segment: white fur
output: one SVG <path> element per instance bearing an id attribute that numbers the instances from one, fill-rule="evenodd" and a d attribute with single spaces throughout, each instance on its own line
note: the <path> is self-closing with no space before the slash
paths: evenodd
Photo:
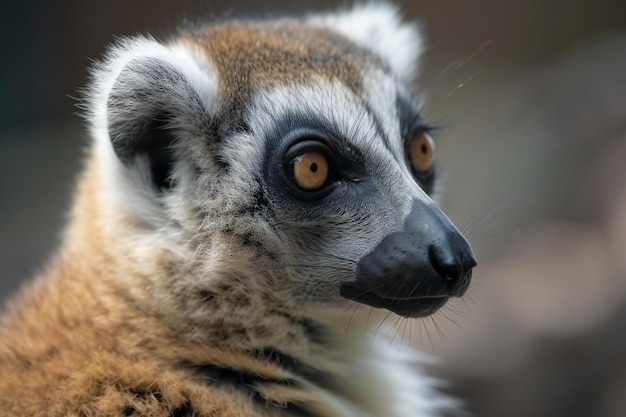
<path id="1" fill-rule="evenodd" d="M 110 212 L 115 213 L 122 208 L 130 214 L 152 223 L 161 224 L 168 221 L 156 203 L 153 188 L 146 185 L 150 182 L 147 166 L 125 167 L 114 152 L 108 128 L 109 116 L 107 106 L 108 98 L 119 75 L 130 62 L 138 58 L 150 58 L 168 63 L 178 71 L 193 88 L 202 100 L 208 116 L 218 111 L 217 91 L 218 78 L 209 61 L 200 54 L 181 44 L 164 45 L 149 37 L 139 37 L 130 39 L 122 39 L 111 49 L 103 62 L 96 65 L 92 77 L 94 81 L 89 92 L 89 111 L 88 116 L 92 136 L 97 142 L 97 150 L 102 172 L 102 203 L 116 208 Z M 171 100 L 184 100 L 184 98 L 172 96 Z M 138 78 L 144 74 L 135 74 Z"/>
<path id="2" fill-rule="evenodd" d="M 330 356 L 318 355 L 315 365 L 319 369 L 327 369 L 330 375 L 335 374 L 336 381 L 340 382 L 339 389 L 332 391 L 308 383 L 308 392 L 330 409 L 325 415 L 337 417 L 431 417 L 440 416 L 442 412 L 459 408 L 459 401 L 437 392 L 442 382 L 421 372 L 424 366 L 437 364 L 435 358 L 414 350 L 411 346 L 400 343 L 394 330 L 385 321 L 385 315 L 365 308 L 353 315 L 331 309 L 317 314 L 317 318 L 323 317 L 334 324 L 336 330 L 345 341 L 345 351 Z"/>
<path id="3" fill-rule="evenodd" d="M 423 42 L 419 32 L 414 24 L 402 22 L 400 14 L 396 7 L 387 3 L 377 2 L 372 2 L 355 6 L 351 9 L 342 12 L 319 16 L 313 16 L 309 19 L 311 23 L 338 31 L 359 45 L 372 51 L 388 64 L 393 72 L 403 82 L 409 85 L 414 81 L 414 77 L 417 70 L 418 59 L 423 49 Z"/>

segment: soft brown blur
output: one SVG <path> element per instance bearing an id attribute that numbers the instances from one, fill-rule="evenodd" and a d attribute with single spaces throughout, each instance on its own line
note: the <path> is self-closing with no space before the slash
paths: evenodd
<path id="1" fill-rule="evenodd" d="M 443 363 L 435 372 L 450 381 L 450 391 L 463 398 L 476 416 L 626 417 L 626 2 L 615 0 L 404 1 L 403 7 L 409 19 L 420 19 L 429 46 L 418 91 L 424 98 L 424 115 L 438 126 L 439 158 L 445 172 L 444 208 L 472 240 L 479 262 L 472 288 L 465 301 L 455 301 L 430 322 L 398 322 L 399 337 L 441 357 Z M 252 11 L 298 11 L 332 7 L 329 1 L 204 2 L 185 0 L 170 2 L 161 0 L 89 2 L 73 0 L 50 2 L 25 0 L 1 4 L 0 132 L 0 300 L 5 300 L 20 283 L 39 269 L 56 243 L 86 138 L 80 117 L 73 115 L 77 90 L 85 84 L 86 68 L 116 36 L 147 32 L 165 34 L 186 16 L 235 14 Z"/>

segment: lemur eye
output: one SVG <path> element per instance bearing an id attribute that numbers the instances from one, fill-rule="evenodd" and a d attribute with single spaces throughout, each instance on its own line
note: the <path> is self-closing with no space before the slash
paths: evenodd
<path id="1" fill-rule="evenodd" d="M 428 171 L 433 166 L 435 158 L 435 145 L 431 137 L 427 133 L 421 132 L 416 135 L 409 144 L 409 156 L 412 167 L 417 171 L 421 172 Z"/>
<path id="2" fill-rule="evenodd" d="M 324 155 L 318 152 L 312 151 L 308 151 L 299 155 L 292 160 L 293 178 L 297 186 L 306 191 L 314 191 L 320 189 L 326 184 L 329 176 L 329 165 L 328 161 Z"/>

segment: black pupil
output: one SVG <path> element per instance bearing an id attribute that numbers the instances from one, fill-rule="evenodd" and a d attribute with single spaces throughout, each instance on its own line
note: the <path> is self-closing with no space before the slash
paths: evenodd
<path id="1" fill-rule="evenodd" d="M 426 155 L 428 153 L 428 149 L 426 145 L 427 144 L 422 144 L 421 146 L 421 150 L 424 155 Z"/>
<path id="2" fill-rule="evenodd" d="M 316 173 L 318 169 L 318 165 L 316 163 L 312 163 L 310 166 L 310 168 L 311 172 Z"/>

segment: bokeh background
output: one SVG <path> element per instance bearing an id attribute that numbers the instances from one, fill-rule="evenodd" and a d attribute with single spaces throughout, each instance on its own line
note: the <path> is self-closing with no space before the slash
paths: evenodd
<path id="1" fill-rule="evenodd" d="M 421 21 L 428 46 L 417 91 L 424 99 L 424 115 L 438 126 L 439 159 L 445 170 L 446 193 L 441 204 L 472 241 L 480 263 L 469 295 L 428 321 L 398 324 L 400 338 L 442 358 L 434 372 L 449 381 L 449 391 L 465 400 L 467 410 L 477 416 L 626 417 L 626 2 L 619 0 L 539 0 L 407 1 L 399 2 L 407 17 Z M 234 1 L 152 0 L 91 2 L 82 0 L 9 0 L 0 7 L 0 304 L 18 288 L 19 284 L 39 270 L 57 241 L 87 136 L 74 107 L 89 66 L 117 36 L 144 33 L 166 34 L 187 16 L 327 9 L 338 5 L 329 1 Z"/>

